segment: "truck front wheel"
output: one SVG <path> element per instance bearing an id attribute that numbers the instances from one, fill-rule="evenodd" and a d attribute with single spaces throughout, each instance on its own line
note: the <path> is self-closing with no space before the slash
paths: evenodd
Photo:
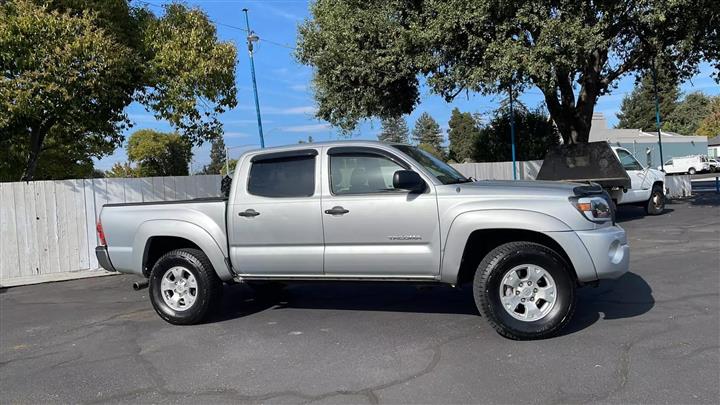
<path id="1" fill-rule="evenodd" d="M 650 215 L 657 215 L 661 214 L 664 210 L 665 206 L 665 194 L 664 196 L 662 185 L 658 184 L 653 186 L 649 200 L 646 203 L 646 213 Z"/>
<path id="2" fill-rule="evenodd" d="M 197 249 L 178 249 L 169 252 L 162 256 L 154 265 L 150 275 L 149 286 L 149 294 L 152 305 L 161 318 L 172 324 L 196 324 L 202 322 L 217 307 L 221 300 L 222 288 L 222 282 L 216 274 L 207 256 L 201 251 Z"/>
<path id="3" fill-rule="evenodd" d="M 477 268 L 473 284 L 473 291 L 476 304 L 480 313 L 498 333 L 508 338 L 520 340 L 545 338 L 555 335 L 569 322 L 575 307 L 575 284 L 570 274 L 571 269 L 562 257 L 548 247 L 532 242 L 511 242 L 499 246 L 486 255 Z"/>

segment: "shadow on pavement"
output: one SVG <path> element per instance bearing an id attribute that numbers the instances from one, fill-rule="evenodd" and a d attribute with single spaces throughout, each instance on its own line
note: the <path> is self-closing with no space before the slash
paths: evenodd
<path id="1" fill-rule="evenodd" d="M 467 285 L 460 289 L 456 289 L 443 285 L 415 285 L 399 283 L 358 283 L 324 282 L 291 285 L 274 296 L 258 296 L 250 288 L 240 285 L 226 287 L 222 309 L 212 321 L 225 321 L 263 311 L 289 308 L 296 309 L 316 309 L 347 311 L 373 311 L 423 313 L 440 313 L 470 315 L 479 315 L 474 302 L 471 285 Z M 577 289 L 578 299 L 575 315 L 563 334 L 569 334 L 585 329 L 599 320 L 601 316 L 605 319 L 617 319 L 634 317 L 648 312 L 654 305 L 651 288 L 638 274 L 628 273 L 617 280 L 604 282 L 596 288 L 590 287 Z"/>
<path id="2" fill-rule="evenodd" d="M 647 313 L 654 307 L 655 301 L 652 295 L 652 289 L 643 278 L 634 273 L 630 272 L 616 280 L 603 281 L 597 288 L 590 287 L 579 289 L 576 312 L 568 327 L 564 330 L 563 335 L 574 333 L 586 328 L 598 321 L 602 315 L 602 319 L 618 319 L 635 317 Z"/>
<path id="3" fill-rule="evenodd" d="M 644 207 L 639 206 L 627 205 L 622 205 L 617 208 L 616 216 L 616 220 L 618 223 L 622 223 L 645 218 L 647 215 Z M 665 215 L 672 213 L 675 210 L 666 206 L 666 208 L 660 216 Z"/>
<path id="4" fill-rule="evenodd" d="M 708 192 L 697 192 L 691 197 L 688 200 L 691 205 L 698 206 L 712 206 L 716 207 L 720 206 L 720 194 L 713 191 Z"/>

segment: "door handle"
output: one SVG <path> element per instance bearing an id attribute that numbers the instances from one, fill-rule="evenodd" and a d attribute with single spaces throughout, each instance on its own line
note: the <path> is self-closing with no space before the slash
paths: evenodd
<path id="1" fill-rule="evenodd" d="M 324 211 L 326 214 L 333 215 L 343 215 L 350 212 L 348 211 L 350 210 L 345 209 L 341 206 L 336 206 L 332 208 Z"/>
<path id="2" fill-rule="evenodd" d="M 248 209 L 246 210 L 238 213 L 239 216 L 246 217 L 254 217 L 259 215 L 261 214 L 253 209 Z"/>

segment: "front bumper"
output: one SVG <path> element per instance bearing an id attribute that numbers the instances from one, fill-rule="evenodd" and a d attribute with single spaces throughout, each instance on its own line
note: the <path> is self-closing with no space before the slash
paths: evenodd
<path id="1" fill-rule="evenodd" d="M 576 231 L 577 235 L 585 246 L 593 262 L 598 279 L 617 279 L 629 270 L 629 258 L 630 260 L 629 247 L 625 231 L 618 225 L 598 229 L 589 231 Z"/>
<path id="2" fill-rule="evenodd" d="M 110 260 L 107 248 L 106 246 L 97 246 L 95 250 L 96 255 L 99 265 L 106 270 L 114 272 L 115 270 Z"/>

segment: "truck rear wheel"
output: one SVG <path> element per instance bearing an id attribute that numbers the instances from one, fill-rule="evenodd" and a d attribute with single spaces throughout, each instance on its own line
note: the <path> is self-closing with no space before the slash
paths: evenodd
<path id="1" fill-rule="evenodd" d="M 657 215 L 661 214 L 664 210 L 665 206 L 665 196 L 661 185 L 654 185 L 652 189 L 650 198 L 646 203 L 646 213 L 649 215 Z"/>
<path id="2" fill-rule="evenodd" d="M 149 294 L 152 305 L 161 318 L 170 323 L 183 325 L 200 323 L 216 309 L 221 300 L 222 290 L 222 282 L 216 274 L 207 256 L 201 251 L 197 249 L 178 249 L 165 254 L 154 265 L 150 275 L 149 286 Z"/>
<path id="3" fill-rule="evenodd" d="M 531 242 L 511 242 L 499 246 L 486 255 L 479 265 L 474 278 L 473 287 L 474 298 L 479 312 L 499 334 L 511 339 L 521 340 L 546 338 L 557 334 L 569 321 L 575 309 L 575 284 L 570 274 L 571 270 L 565 260 L 552 250 L 542 245 Z"/>

